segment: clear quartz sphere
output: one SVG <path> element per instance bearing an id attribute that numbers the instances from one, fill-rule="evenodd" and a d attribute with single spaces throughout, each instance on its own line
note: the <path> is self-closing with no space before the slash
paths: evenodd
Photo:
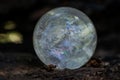
<path id="1" fill-rule="evenodd" d="M 82 12 L 74 8 L 66 7 L 59 7 L 61 8 L 56 8 L 52 10 L 51 10 L 42 16 L 40 20 L 38 22 L 36 26 L 34 31 L 33 38 L 34 48 L 36 53 L 39 58 L 44 64 L 49 65 L 51 64 L 56 66 L 57 69 L 66 69 L 64 68 L 71 69 L 75 69 L 79 68 L 85 64 L 92 56 L 95 50 L 97 41 L 97 38 L 95 29 L 90 19 Z"/>

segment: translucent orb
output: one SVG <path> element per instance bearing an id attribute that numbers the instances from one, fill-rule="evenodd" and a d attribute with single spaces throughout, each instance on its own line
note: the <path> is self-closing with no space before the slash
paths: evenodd
<path id="1" fill-rule="evenodd" d="M 56 65 L 56 68 L 59 69 L 66 69 L 64 68 L 71 69 L 75 69 L 79 68 L 85 64 L 92 56 L 95 50 L 96 46 L 97 38 L 95 29 L 90 19 L 82 12 L 76 9 L 68 7 L 59 7 L 61 8 L 56 8 L 52 10 L 51 10 L 42 16 L 40 20 L 38 22 L 36 26 L 34 31 L 33 38 L 34 48 L 37 55 L 42 62 L 47 65 Z"/>

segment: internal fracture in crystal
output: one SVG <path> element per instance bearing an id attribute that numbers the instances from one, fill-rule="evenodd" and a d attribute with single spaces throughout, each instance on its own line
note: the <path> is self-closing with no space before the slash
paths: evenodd
<path id="1" fill-rule="evenodd" d="M 75 69 L 80 67 L 84 65 L 92 56 L 94 52 L 96 46 L 97 38 L 95 29 L 91 21 L 85 14 L 78 10 L 73 8 L 65 7 L 62 7 L 51 10 L 44 15 L 41 18 L 38 22 L 35 28 L 34 33 L 34 38 L 33 36 L 34 43 L 34 47 L 37 54 L 40 59 L 44 64 L 49 65 L 51 64 L 56 65 L 58 69 L 64 69 L 66 68 L 71 69 Z"/>

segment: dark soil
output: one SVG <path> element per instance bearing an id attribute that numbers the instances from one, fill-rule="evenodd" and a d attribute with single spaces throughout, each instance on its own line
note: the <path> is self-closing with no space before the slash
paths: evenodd
<path id="1" fill-rule="evenodd" d="M 0 80 L 120 80 L 120 21 L 120 1 L 118 0 L 0 0 L 0 34 L 6 34 L 7 32 L 16 31 L 22 34 L 23 38 L 23 39 L 22 43 L 18 44 L 9 42 L 4 43 L 0 43 Z M 46 66 L 39 60 L 34 51 L 32 41 L 33 31 L 36 23 L 39 18 L 46 12 L 51 9 L 56 7 L 60 7 L 61 6 L 68 6 L 76 8 L 80 10 L 81 10 L 88 15 L 93 22 L 95 26 L 97 32 L 98 38 L 98 42 L 96 50 L 94 55 L 88 63 L 82 67 L 78 69 L 74 70 L 66 70 L 68 69 L 62 70 L 56 70 L 54 66 L 50 65 L 51 66 Z M 15 29 L 9 30 L 4 29 L 4 26 L 7 21 L 12 21 L 16 25 Z M 0 39 L 2 39 L 1 37 L 0 35 Z"/>

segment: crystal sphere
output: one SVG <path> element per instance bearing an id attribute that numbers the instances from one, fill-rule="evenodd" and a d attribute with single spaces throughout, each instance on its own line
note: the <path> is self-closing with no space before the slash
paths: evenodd
<path id="1" fill-rule="evenodd" d="M 85 64 L 92 56 L 95 50 L 96 46 L 97 38 L 95 29 L 90 19 L 82 12 L 74 8 L 66 7 L 59 7 L 61 8 L 56 8 L 52 10 L 49 11 L 41 17 L 36 26 L 34 31 L 33 38 L 33 42 L 35 51 L 37 55 L 42 62 L 47 65 L 55 65 L 57 69 L 66 69 L 64 68 L 71 69 L 75 69 L 79 68 Z"/>

